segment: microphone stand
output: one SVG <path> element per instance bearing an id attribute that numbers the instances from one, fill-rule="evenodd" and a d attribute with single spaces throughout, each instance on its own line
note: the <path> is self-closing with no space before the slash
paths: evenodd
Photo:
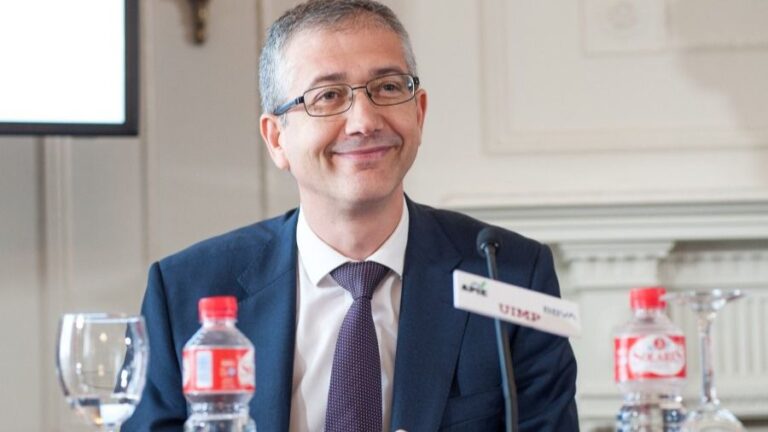
<path id="1" fill-rule="evenodd" d="M 518 424 L 517 395 L 509 343 L 509 334 L 508 327 L 498 319 L 494 320 L 496 333 L 497 347 L 499 358 L 502 383 L 502 387 L 505 403 L 505 430 L 508 432 L 519 432 Z M 486 258 L 489 277 L 494 280 L 498 280 L 498 275 L 496 261 L 496 250 L 498 245 L 493 242 L 489 242 L 482 245 L 482 249 Z"/>

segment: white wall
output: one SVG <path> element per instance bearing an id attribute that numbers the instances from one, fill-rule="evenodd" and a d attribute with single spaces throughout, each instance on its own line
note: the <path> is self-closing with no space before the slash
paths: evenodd
<path id="1" fill-rule="evenodd" d="M 0 362 L 0 381 L 5 389 L 0 394 L 0 416 L 10 419 L 13 413 L 29 412 L 29 404 L 38 404 L 42 397 L 42 389 L 45 379 L 39 375 L 45 363 L 49 372 L 53 363 L 43 361 L 42 356 L 40 310 L 42 277 L 40 252 L 41 236 L 39 226 L 41 218 L 39 157 L 40 149 L 34 139 L 19 139 L 14 141 L 4 140 L 0 145 L 0 196 L 3 200 L 0 209 L 0 318 L 4 330 L 1 339 L 3 346 Z M 40 430 L 40 416 L 36 415 L 29 420 L 28 430 Z"/>
<path id="2" fill-rule="evenodd" d="M 610 380 L 610 344 L 601 335 L 623 318 L 627 289 L 637 284 L 666 283 L 673 289 L 734 286 L 753 290 L 755 300 L 742 306 L 756 322 L 740 322 L 741 312 L 724 321 L 731 337 L 743 328 L 764 328 L 768 261 L 768 170 L 768 63 L 765 4 L 758 2 L 696 2 L 653 0 L 581 0 L 573 2 L 390 0 L 411 33 L 423 83 L 430 96 L 422 153 L 407 180 L 407 191 L 418 201 L 460 209 L 552 244 L 558 254 L 565 295 L 581 303 L 590 335 L 575 342 L 580 368 L 579 402 L 586 429 L 608 424 L 618 401 Z M 64 310 L 138 310 L 147 267 L 152 261 L 193 242 L 279 212 L 296 204 L 295 189 L 287 175 L 272 168 L 258 139 L 257 54 L 262 28 L 296 0 L 211 1 L 208 40 L 203 46 L 192 45 L 187 0 L 143 0 L 141 4 L 142 109 L 139 138 L 0 137 L 0 320 L 4 355 L 0 357 L 0 416 L 8 430 L 30 431 L 87 430 L 67 411 L 54 378 L 52 349 L 57 318 Z M 768 332 L 751 332 L 749 338 L 732 337 L 737 347 L 751 346 L 749 368 L 724 356 L 723 397 L 743 415 L 765 419 L 768 394 L 758 388 L 746 390 L 749 400 L 737 399 L 744 383 L 764 383 L 768 372 Z M 702 29 L 717 26 L 716 35 Z"/>

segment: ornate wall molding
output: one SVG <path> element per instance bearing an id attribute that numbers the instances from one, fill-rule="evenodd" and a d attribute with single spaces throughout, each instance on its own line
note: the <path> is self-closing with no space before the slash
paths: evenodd
<path id="1" fill-rule="evenodd" d="M 573 291 L 584 290 L 624 288 L 628 286 L 647 286 L 659 284 L 659 263 L 667 257 L 674 244 L 672 241 L 636 241 L 628 242 L 614 241 L 612 242 L 570 242 L 558 243 L 557 248 L 561 259 L 568 271 L 568 280 L 567 289 Z"/>
<path id="2" fill-rule="evenodd" d="M 741 1 L 729 2 L 726 6 L 718 0 L 581 0 L 585 48 L 587 52 L 598 54 L 674 50 L 708 50 L 763 49 L 768 48 L 768 30 L 764 24 L 768 19 L 768 5 L 759 1 Z"/>
<path id="3" fill-rule="evenodd" d="M 661 279 L 670 285 L 678 287 L 699 286 L 705 285 L 714 288 L 737 288 L 746 289 L 763 288 L 768 290 L 768 285 L 765 285 L 768 280 L 768 243 L 756 241 L 754 242 L 744 241 L 742 242 L 702 242 L 698 243 L 682 242 L 678 244 L 678 249 L 667 259 L 662 262 L 660 267 Z"/>
<path id="4" fill-rule="evenodd" d="M 44 263 L 43 267 L 44 281 L 41 309 L 42 328 L 43 334 L 39 334 L 39 340 L 44 341 L 42 353 L 47 361 L 42 362 L 41 376 L 46 377 L 43 381 L 44 409 L 43 423 L 47 430 L 54 430 L 64 425 L 71 426 L 75 424 L 70 417 L 62 417 L 62 394 L 57 381 L 53 379 L 52 372 L 57 336 L 58 319 L 66 308 L 73 289 L 73 263 L 74 253 L 73 238 L 73 184 L 72 159 L 73 139 L 69 137 L 46 137 L 41 140 L 42 150 L 42 164 L 39 168 L 43 177 L 43 203 L 44 208 L 42 222 L 44 234 L 43 257 Z"/>
<path id="5" fill-rule="evenodd" d="M 557 20 L 543 4 L 491 0 L 479 2 L 482 87 L 483 151 L 490 156 L 525 154 L 658 151 L 752 148 L 768 146 L 768 125 L 763 121 L 729 122 L 727 116 L 748 115 L 766 102 L 750 95 L 740 86 L 746 76 L 757 78 L 756 68 L 763 63 L 768 36 L 760 17 L 768 15 L 768 7 L 758 2 L 744 2 L 737 8 L 707 0 L 703 9 L 698 2 L 651 0 L 583 0 L 578 7 L 563 9 Z M 755 61 L 754 67 L 727 61 L 736 50 L 748 61 Z M 532 30 L 519 21 L 519 16 L 529 16 L 531 21 L 551 27 Z M 708 93 L 714 90 L 739 107 L 713 101 Z M 702 62 L 693 55 L 705 49 L 717 64 Z M 720 32 L 713 32 L 706 24 L 717 23 Z M 664 108 L 676 104 L 676 109 Z"/>
<path id="6" fill-rule="evenodd" d="M 482 220 L 513 230 L 546 243 L 638 241 L 656 240 L 691 241 L 712 241 L 768 239 L 768 201 L 742 201 L 744 202 L 696 203 L 575 205 L 517 206 L 453 206 L 458 210 Z"/>

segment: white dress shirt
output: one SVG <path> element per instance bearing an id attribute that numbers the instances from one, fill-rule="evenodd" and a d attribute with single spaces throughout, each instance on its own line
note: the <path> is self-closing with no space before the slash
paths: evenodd
<path id="1" fill-rule="evenodd" d="M 324 430 L 329 385 L 336 341 L 343 320 L 353 301 L 352 296 L 330 276 L 330 271 L 347 262 L 355 261 L 339 253 L 320 239 L 312 230 L 300 209 L 297 226 L 298 270 L 297 321 L 292 390 L 290 432 L 316 432 Z M 395 230 L 380 248 L 365 260 L 384 264 L 391 270 L 374 292 L 372 299 L 372 313 L 377 335 L 382 369 L 382 397 L 383 431 L 389 430 L 395 357 L 405 251 L 408 234 L 408 209 L 404 204 L 401 219 Z"/>

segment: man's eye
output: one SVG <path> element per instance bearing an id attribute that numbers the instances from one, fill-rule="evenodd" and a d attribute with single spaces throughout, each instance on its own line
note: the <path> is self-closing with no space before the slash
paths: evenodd
<path id="1" fill-rule="evenodd" d="M 321 90 L 316 94 L 312 100 L 312 104 L 322 104 L 337 103 L 345 98 L 345 93 L 343 89 L 337 88 L 329 88 Z"/>
<path id="2" fill-rule="evenodd" d="M 338 91 L 326 91 L 320 94 L 320 99 L 331 100 L 338 98 L 340 96 Z"/>
<path id="3" fill-rule="evenodd" d="M 382 83 L 379 87 L 379 91 L 386 92 L 402 92 L 403 88 L 402 84 L 397 82 L 384 82 L 386 83 Z"/>

